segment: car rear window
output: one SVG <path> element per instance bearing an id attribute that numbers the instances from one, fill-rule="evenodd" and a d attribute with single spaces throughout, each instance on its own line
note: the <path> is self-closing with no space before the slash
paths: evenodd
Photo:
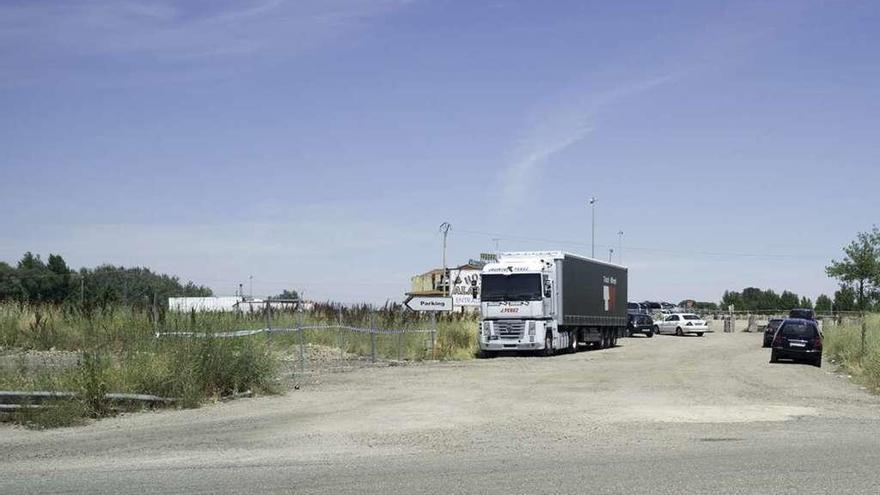
<path id="1" fill-rule="evenodd" d="M 781 326 L 780 331 L 785 338 L 810 338 L 815 337 L 816 333 L 815 327 L 806 323 L 787 323 Z"/>
<path id="2" fill-rule="evenodd" d="M 695 315 L 683 315 L 683 318 L 686 320 L 699 320 L 700 318 L 699 316 Z"/>

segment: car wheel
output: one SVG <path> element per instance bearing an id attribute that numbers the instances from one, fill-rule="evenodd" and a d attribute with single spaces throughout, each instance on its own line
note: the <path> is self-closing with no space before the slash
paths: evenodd
<path id="1" fill-rule="evenodd" d="M 778 358 L 776 353 L 775 351 L 771 351 L 771 355 L 770 360 L 771 363 L 776 363 L 778 362 Z"/>
<path id="2" fill-rule="evenodd" d="M 822 360 L 821 355 L 812 362 L 813 366 L 821 368 L 822 362 Z"/>
<path id="3" fill-rule="evenodd" d="M 770 344 L 766 338 L 767 337 L 765 337 L 762 344 L 762 348 L 767 348 L 771 345 Z"/>
<path id="4" fill-rule="evenodd" d="M 682 330 L 679 326 L 678 328 L 676 328 L 675 334 L 678 336 L 682 336 L 684 335 Z"/>
<path id="5" fill-rule="evenodd" d="M 655 333 L 651 330 L 649 330 L 645 332 L 645 336 L 648 338 L 652 338 L 654 334 Z"/>
<path id="6" fill-rule="evenodd" d="M 702 332 L 698 332 L 695 334 L 699 337 L 703 337 L 704 333 Z"/>
<path id="7" fill-rule="evenodd" d="M 653 333 L 655 333 L 659 334 L 660 332 L 659 326 L 655 325 L 653 328 Z"/>

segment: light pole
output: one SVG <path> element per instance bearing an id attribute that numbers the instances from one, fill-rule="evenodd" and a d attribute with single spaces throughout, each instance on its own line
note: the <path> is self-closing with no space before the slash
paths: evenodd
<path id="1" fill-rule="evenodd" d="M 589 205 L 591 205 L 592 209 L 592 219 L 591 242 L 591 258 L 595 259 L 595 234 L 596 212 L 596 205 L 597 201 L 598 201 L 596 197 L 592 197 L 589 201 Z"/>
<path id="2" fill-rule="evenodd" d="M 442 260 L 442 270 L 441 283 L 443 283 L 443 288 L 444 296 L 448 296 L 448 276 L 446 264 L 447 237 L 452 225 L 447 222 L 443 222 L 440 226 L 439 230 L 442 235 L 442 247 L 443 251 Z"/>
<path id="3" fill-rule="evenodd" d="M 609 263 L 613 262 L 612 261 L 613 253 L 614 253 L 614 249 L 613 248 L 609 248 Z"/>
<path id="4" fill-rule="evenodd" d="M 622 238 L 624 234 L 624 232 L 625 231 L 619 230 L 617 234 L 618 234 L 619 240 L 618 252 L 619 264 L 623 265 L 622 264 Z"/>

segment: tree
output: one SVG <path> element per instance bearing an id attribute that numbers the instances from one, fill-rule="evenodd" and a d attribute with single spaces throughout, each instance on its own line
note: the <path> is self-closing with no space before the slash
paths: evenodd
<path id="1" fill-rule="evenodd" d="M 16 272 L 23 290 L 22 298 L 31 301 L 44 301 L 47 295 L 49 287 L 53 284 L 51 278 L 54 274 L 49 270 L 39 256 L 27 251 L 18 264 Z"/>
<path id="2" fill-rule="evenodd" d="M 56 303 L 61 303 L 67 298 L 70 288 L 71 271 L 64 260 L 60 255 L 50 254 L 46 266 L 50 274 L 47 274 L 47 283 L 46 292 L 44 296 L 46 299 Z"/>
<path id="3" fill-rule="evenodd" d="M 798 295 L 792 292 L 785 290 L 782 294 L 779 299 L 779 305 L 777 309 L 783 309 L 788 310 L 796 308 L 799 306 L 800 299 L 799 299 Z"/>
<path id="4" fill-rule="evenodd" d="M 848 286 L 852 285 L 855 291 L 855 297 L 856 309 L 864 309 L 870 306 L 870 301 L 880 289 L 880 230 L 875 225 L 871 232 L 860 232 L 855 240 L 843 248 L 845 256 L 842 261 L 832 260 L 830 265 L 825 268 L 828 276 L 838 279 L 841 283 Z"/>
<path id="5" fill-rule="evenodd" d="M 805 296 L 801 298 L 799 306 L 801 308 L 808 308 L 812 309 L 813 307 L 813 303 L 810 299 Z"/>
<path id="6" fill-rule="evenodd" d="M 840 288 L 835 292 L 833 306 L 834 311 L 852 311 L 857 309 L 856 298 L 856 291 L 849 285 L 841 284 Z"/>
<path id="7" fill-rule="evenodd" d="M 832 310 L 832 306 L 833 302 L 826 294 L 822 294 L 817 297 L 815 305 L 815 310 L 821 312 L 828 312 Z"/>
<path id="8" fill-rule="evenodd" d="M 273 299 L 282 299 L 299 300 L 299 296 L 297 290 L 284 290 L 282 293 L 274 297 Z"/>
<path id="9" fill-rule="evenodd" d="M 13 299 L 19 300 L 23 298 L 24 293 L 24 289 L 21 284 L 16 268 L 15 268 L 4 262 L 0 262 L 0 300 Z"/>

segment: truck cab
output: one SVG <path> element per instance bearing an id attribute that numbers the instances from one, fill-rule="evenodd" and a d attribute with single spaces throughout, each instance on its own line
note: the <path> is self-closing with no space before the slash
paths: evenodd
<path id="1" fill-rule="evenodd" d="M 553 340 L 553 317 L 555 313 L 553 294 L 555 282 L 554 261 L 528 257 L 526 258 L 502 258 L 498 262 L 487 264 L 483 269 L 481 276 L 481 310 L 483 317 L 481 332 L 481 349 L 488 351 L 515 350 L 545 350 L 548 339 Z"/>

